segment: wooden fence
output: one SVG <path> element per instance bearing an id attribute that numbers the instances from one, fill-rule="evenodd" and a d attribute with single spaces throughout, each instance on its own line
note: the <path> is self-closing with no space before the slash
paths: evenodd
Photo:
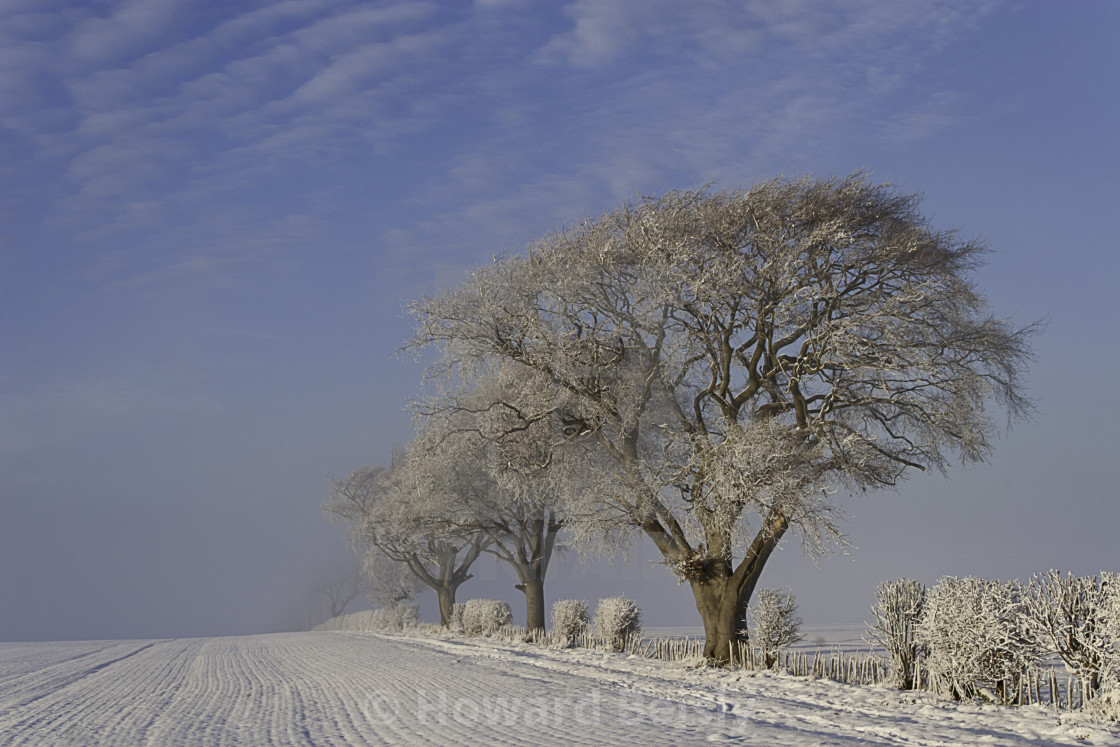
<path id="1" fill-rule="evenodd" d="M 781 652 L 775 668 L 795 676 L 830 680 L 847 685 L 876 685 L 890 681 L 890 664 L 886 658 L 874 651 L 850 653 L 842 651 L 819 649 L 811 653 L 804 650 L 786 650 Z M 511 626 L 503 629 L 501 637 L 542 645 L 558 645 L 597 650 L 616 651 L 630 655 L 670 662 L 701 662 L 704 658 L 704 638 L 670 637 L 646 638 L 633 634 L 620 641 L 610 641 L 585 633 L 570 641 L 559 641 L 550 633 L 541 630 L 527 631 L 523 628 Z M 1060 675 L 1057 666 L 1042 665 L 1029 669 L 1017 684 L 1018 691 L 1012 701 L 1015 706 L 1041 704 L 1060 710 L 1078 710 L 1092 701 L 1091 686 L 1075 677 Z M 766 669 L 762 650 L 742 642 L 734 642 L 729 645 L 729 665 L 751 671 Z M 915 672 L 913 689 L 948 695 L 948 687 L 931 676 L 918 661 Z"/>

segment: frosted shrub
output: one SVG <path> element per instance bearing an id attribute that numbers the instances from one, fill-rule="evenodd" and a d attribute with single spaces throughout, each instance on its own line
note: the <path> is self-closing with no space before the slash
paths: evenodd
<path id="1" fill-rule="evenodd" d="M 417 605 L 400 603 L 381 608 L 356 612 L 333 618 L 315 627 L 314 630 L 329 631 L 400 631 L 417 627 L 421 622 Z"/>
<path id="2" fill-rule="evenodd" d="M 552 606 L 552 634 L 566 645 L 572 645 L 579 636 L 587 630 L 589 623 L 588 605 L 586 601 L 580 600 L 559 600 Z"/>
<path id="3" fill-rule="evenodd" d="M 448 621 L 448 627 L 451 632 L 461 634 L 465 632 L 463 620 L 463 614 L 466 603 L 454 603 Z"/>
<path id="4" fill-rule="evenodd" d="M 928 647 L 927 664 L 933 684 L 956 699 L 970 699 L 977 696 L 1004 703 L 1011 703 L 1017 696 L 1021 679 L 1027 667 L 1037 662 L 1038 652 L 1030 640 L 1021 587 L 1017 582 L 1001 582 L 972 577 L 944 577 L 927 595 L 924 612 L 918 626 L 918 642 Z"/>
<path id="5" fill-rule="evenodd" d="M 463 632 L 469 636 L 482 637 L 488 637 L 494 635 L 505 626 L 512 625 L 513 619 L 511 611 L 507 602 L 501 600 L 487 599 L 472 599 L 463 604 L 462 619 Z"/>
<path id="6" fill-rule="evenodd" d="M 797 607 L 793 594 L 788 592 L 783 593 L 770 589 L 762 589 L 757 592 L 755 600 L 748 610 L 751 622 L 750 639 L 753 644 L 761 649 L 766 667 L 771 668 L 775 666 L 781 651 L 793 643 L 800 641 L 803 637 L 800 632 L 801 618 L 797 617 Z"/>
<path id="7" fill-rule="evenodd" d="M 594 624 L 596 636 L 615 651 L 622 651 L 628 638 L 632 636 L 640 636 L 642 631 L 641 622 L 641 610 L 634 600 L 621 596 L 601 599 L 597 607 Z"/>
<path id="8" fill-rule="evenodd" d="M 885 649 L 891 663 L 891 673 L 894 686 L 903 690 L 914 689 L 915 664 L 923 649 L 916 639 L 916 628 L 922 614 L 926 596 L 926 587 L 913 579 L 899 578 L 879 583 L 876 592 L 876 600 L 870 611 L 874 619 L 869 625 L 866 640 Z"/>
<path id="9" fill-rule="evenodd" d="M 1079 678 L 1095 695 L 1100 689 L 1101 677 L 1108 665 L 1108 655 L 1113 646 L 1107 627 L 1107 600 L 1108 584 L 1097 577 L 1075 577 L 1068 573 L 1064 578 L 1058 571 L 1053 570 L 1032 576 L 1023 598 L 1026 609 L 1028 626 L 1032 637 L 1043 652 L 1060 656 L 1070 673 Z"/>
<path id="10" fill-rule="evenodd" d="M 371 622 L 374 630 L 398 631 L 414 628 L 420 624 L 421 620 L 419 613 L 418 605 L 412 604 L 396 603 L 372 611 Z"/>
<path id="11" fill-rule="evenodd" d="M 1101 573 L 1101 617 L 1104 635 L 1096 641 L 1102 665 L 1100 695 L 1091 706 L 1097 715 L 1109 720 L 1120 721 L 1120 573 Z"/>

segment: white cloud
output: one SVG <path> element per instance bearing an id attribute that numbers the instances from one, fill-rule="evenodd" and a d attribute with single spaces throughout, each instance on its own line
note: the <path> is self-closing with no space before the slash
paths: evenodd
<path id="1" fill-rule="evenodd" d="M 75 60 L 95 64 L 118 60 L 132 56 L 137 50 L 151 47 L 160 43 L 165 32 L 176 24 L 178 19 L 190 12 L 191 0 L 124 0 L 114 4 L 108 15 L 104 17 L 89 15 L 75 26 L 69 35 L 69 52 Z"/>

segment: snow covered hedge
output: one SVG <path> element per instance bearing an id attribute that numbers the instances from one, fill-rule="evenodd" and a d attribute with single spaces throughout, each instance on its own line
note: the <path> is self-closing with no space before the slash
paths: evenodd
<path id="1" fill-rule="evenodd" d="M 462 631 L 467 635 L 478 637 L 487 637 L 492 636 L 505 626 L 512 625 L 513 619 L 509 604 L 503 600 L 485 599 L 470 599 L 462 605 L 461 620 Z"/>
<path id="2" fill-rule="evenodd" d="M 1096 639 L 1095 646 L 1101 657 L 1101 682 L 1098 698 L 1092 703 L 1092 709 L 1100 716 L 1115 721 L 1120 721 L 1120 574 L 1102 572 L 1100 583 L 1100 605 L 1099 618 L 1104 633 Z"/>
<path id="3" fill-rule="evenodd" d="M 631 636 L 640 636 L 642 631 L 640 607 L 634 600 L 620 596 L 601 599 L 597 607 L 594 624 L 595 628 L 595 635 L 616 650 L 623 650 L 627 639 Z"/>
<path id="4" fill-rule="evenodd" d="M 1035 574 L 1030 580 L 1024 594 L 1029 629 L 1032 636 L 1044 652 L 1060 656 L 1069 672 L 1083 682 L 1093 695 L 1098 693 L 1109 666 L 1109 659 L 1115 647 L 1108 630 L 1109 602 L 1108 597 L 1109 589 L 1108 576 L 1078 577 L 1051 569 L 1046 573 Z"/>
<path id="5" fill-rule="evenodd" d="M 926 598 L 926 587 L 914 579 L 900 578 L 880 583 L 876 591 L 876 601 L 871 610 L 874 621 L 868 625 L 867 640 L 885 650 L 891 662 L 891 674 L 894 686 L 903 690 L 912 689 L 915 685 L 916 665 L 924 650 L 916 638 L 916 629 L 923 612 Z"/>
<path id="6" fill-rule="evenodd" d="M 567 645 L 572 645 L 579 636 L 586 631 L 589 625 L 588 603 L 583 600 L 559 600 L 552 606 L 552 632 L 554 637 Z"/>
<path id="7" fill-rule="evenodd" d="M 929 648 L 925 663 L 937 689 L 957 699 L 970 699 L 977 696 L 1003 703 L 1013 702 L 1018 696 L 1020 682 L 1028 667 L 1037 662 L 1040 652 L 1030 633 L 1021 585 L 1017 581 L 1003 582 L 971 577 L 943 577 L 927 596 L 924 613 L 917 627 L 918 642 Z"/>
<path id="8" fill-rule="evenodd" d="M 421 622 L 418 605 L 413 604 L 396 604 L 382 608 L 351 613 L 333 618 L 315 627 L 315 631 L 400 631 L 417 627 Z"/>

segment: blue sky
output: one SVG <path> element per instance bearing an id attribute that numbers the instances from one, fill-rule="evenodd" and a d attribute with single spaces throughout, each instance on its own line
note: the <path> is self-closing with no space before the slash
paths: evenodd
<path id="1" fill-rule="evenodd" d="M 999 315 L 1049 319 L 1028 384 L 1039 414 L 1000 441 L 992 463 L 846 502 L 853 556 L 825 558 L 816 569 L 792 543 L 774 558 L 762 584 L 792 588 L 809 623 L 861 620 L 879 580 L 907 574 L 931 583 L 943 573 L 1022 577 L 1052 567 L 1086 573 L 1120 566 L 1115 372 L 1120 364 L 1116 207 L 1120 122 L 1120 5 L 1109 2 L 981 2 L 630 0 L 423 2 L 187 0 L 0 0 L 0 521 L 0 640 L 205 635 L 282 629 L 305 621 L 307 579 L 343 551 L 339 531 L 321 516 L 325 477 L 388 459 L 391 447 L 411 437 L 403 402 L 418 390 L 421 367 L 391 356 L 411 331 L 403 302 L 453 282 L 467 268 L 632 196 L 710 183 L 731 187 L 782 174 L 845 174 L 859 168 L 925 196 L 924 209 L 936 225 L 987 238 L 993 254 L 977 278 Z M 631 592 L 643 603 L 649 624 L 686 625 L 697 621 L 688 593 L 653 565 L 651 548 L 636 543 L 628 565 L 583 568 L 575 558 L 554 571 L 550 598 Z M 492 568 L 464 594 L 517 598 L 510 579 Z"/>

